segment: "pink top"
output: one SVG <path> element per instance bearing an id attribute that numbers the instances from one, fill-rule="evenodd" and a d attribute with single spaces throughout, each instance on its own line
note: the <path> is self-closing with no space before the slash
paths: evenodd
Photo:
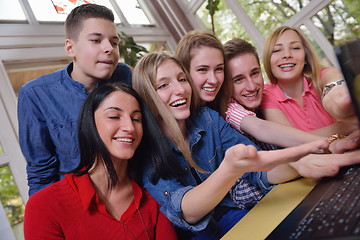
<path id="1" fill-rule="evenodd" d="M 241 122 L 245 116 L 251 115 L 255 116 L 257 115 L 253 112 L 245 109 L 242 105 L 238 103 L 235 99 L 231 98 L 227 106 L 227 109 L 225 113 L 226 115 L 226 121 L 230 123 L 231 126 L 240 132 L 243 133 L 243 132 L 241 129 Z"/>
<path id="2" fill-rule="evenodd" d="M 286 116 L 293 126 L 301 130 L 305 131 L 309 131 L 321 128 L 330 125 L 336 121 L 330 114 L 326 112 L 322 105 L 320 95 L 310 82 L 310 85 L 305 77 L 303 78 L 304 84 L 304 92 L 302 96 L 303 103 L 303 107 L 299 105 L 296 101 L 290 98 L 286 97 L 278 85 L 267 83 L 269 84 L 265 84 L 264 89 L 262 101 L 260 108 L 265 109 L 278 109 L 282 111 Z M 322 75 L 326 72 L 329 68 L 322 71 Z"/>

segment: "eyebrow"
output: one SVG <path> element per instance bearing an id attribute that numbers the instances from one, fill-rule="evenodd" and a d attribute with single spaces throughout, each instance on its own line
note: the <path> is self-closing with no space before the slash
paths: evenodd
<path id="1" fill-rule="evenodd" d="M 290 43 L 290 44 L 301 43 L 300 41 L 293 41 L 291 42 Z M 281 46 L 284 44 L 280 43 L 278 43 L 273 46 Z"/>
<path id="2" fill-rule="evenodd" d="M 104 111 L 109 110 L 115 110 L 120 112 L 124 112 L 122 111 L 124 110 L 118 107 L 109 107 L 105 109 L 104 110 Z M 140 113 L 142 112 L 138 109 L 137 109 L 132 112 L 133 113 Z"/>
<path id="3" fill-rule="evenodd" d="M 96 36 L 103 36 L 103 34 L 98 32 L 91 32 L 93 33 L 89 33 L 88 36 L 93 36 L 91 35 Z M 119 40 L 119 37 L 116 35 L 115 35 L 110 38 L 115 39 Z"/>

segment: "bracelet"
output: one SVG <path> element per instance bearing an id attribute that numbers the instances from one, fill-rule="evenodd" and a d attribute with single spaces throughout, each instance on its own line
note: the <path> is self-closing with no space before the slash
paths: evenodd
<path id="1" fill-rule="evenodd" d="M 326 84 L 323 90 L 322 94 L 321 99 L 335 86 L 344 84 L 345 82 L 345 80 L 343 79 L 336 81 Z"/>
<path id="2" fill-rule="evenodd" d="M 330 147 L 330 144 L 336 140 L 344 139 L 346 136 L 338 134 L 336 134 L 329 136 L 326 140 L 328 143 Z M 324 155 L 325 154 L 329 154 L 332 153 L 329 148 L 329 147 L 323 150 Z"/>

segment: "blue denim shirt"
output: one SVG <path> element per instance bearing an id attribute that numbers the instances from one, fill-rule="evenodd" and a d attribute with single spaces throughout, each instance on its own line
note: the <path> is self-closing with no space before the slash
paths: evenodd
<path id="1" fill-rule="evenodd" d="M 20 89 L 18 97 L 18 113 L 19 135 L 20 146 L 27 163 L 27 168 L 29 191 L 29 196 L 41 189 L 63 178 L 61 172 L 71 171 L 78 166 L 80 160 L 77 136 L 77 119 L 83 102 L 88 95 L 84 85 L 71 79 L 70 75 L 73 65 L 71 62 L 68 66 L 55 72 L 42 76 L 31 81 L 26 84 Z M 121 81 L 130 85 L 132 73 L 128 65 L 119 63 L 112 76 L 108 81 Z"/>
<path id="2" fill-rule="evenodd" d="M 209 173 L 196 172 L 202 181 L 206 180 L 219 166 L 223 159 L 227 149 L 234 145 L 241 143 L 246 145 L 253 144 L 250 140 L 231 127 L 217 112 L 203 106 L 197 116 L 190 118 L 188 124 L 190 148 L 192 153 L 192 157 L 201 168 Z M 214 215 L 214 211 L 209 213 L 195 224 L 188 224 L 182 217 L 181 202 L 183 197 L 186 192 L 195 187 L 197 183 L 186 160 L 180 151 L 171 143 L 170 143 L 179 163 L 186 172 L 186 175 L 178 179 L 170 179 L 168 180 L 160 179 L 155 186 L 150 181 L 151 166 L 148 166 L 143 178 L 143 183 L 148 192 L 152 195 L 161 206 L 161 210 L 170 220 L 177 227 L 188 230 L 192 232 L 198 232 L 205 229 Z M 269 191 L 272 187 L 267 180 L 266 173 L 262 172 L 248 173 L 243 176 L 256 186 L 265 191 Z M 237 207 L 237 204 L 228 195 L 218 204 L 222 206 Z"/>

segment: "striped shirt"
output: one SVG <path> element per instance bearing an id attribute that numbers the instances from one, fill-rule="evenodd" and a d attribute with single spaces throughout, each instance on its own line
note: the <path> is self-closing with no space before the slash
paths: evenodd
<path id="1" fill-rule="evenodd" d="M 249 115 L 255 116 L 257 115 L 253 112 L 245 109 L 242 105 L 237 102 L 232 98 L 231 98 L 227 106 L 227 109 L 225 113 L 226 117 L 226 119 L 225 120 L 234 128 L 238 131 L 242 133 L 244 133 L 241 129 L 241 123 L 244 117 L 245 117 Z"/>

